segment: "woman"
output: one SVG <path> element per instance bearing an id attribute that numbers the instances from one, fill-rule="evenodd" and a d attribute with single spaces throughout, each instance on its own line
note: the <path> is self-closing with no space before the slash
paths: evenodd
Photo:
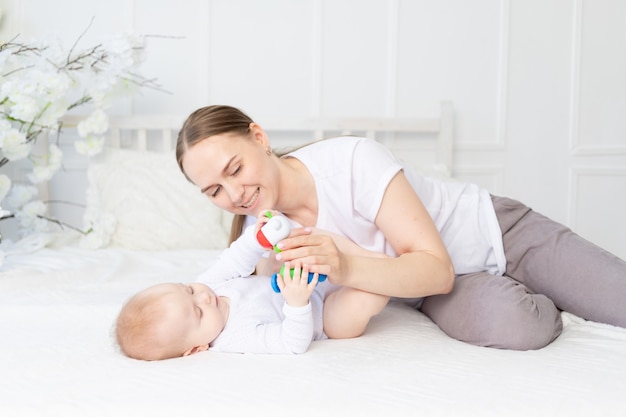
<path id="1" fill-rule="evenodd" d="M 177 159 L 182 172 L 217 206 L 237 215 L 231 240 L 240 232 L 243 216 L 250 216 L 253 222 L 261 209 L 272 207 L 303 226 L 312 226 L 345 236 L 366 249 L 386 253 L 388 258 L 349 256 L 338 249 L 330 237 L 301 231 L 280 243 L 282 252 L 261 267 L 264 274 L 275 271 L 281 262 L 296 260 L 311 266 L 312 271 L 326 274 L 332 283 L 388 296 L 406 298 L 450 336 L 475 345 L 524 350 L 541 348 L 556 338 L 562 329 L 559 308 L 587 319 L 626 327 L 626 263 L 517 201 L 494 196 L 474 185 L 441 181 L 417 175 L 399 163 L 386 148 L 374 141 L 364 138 L 344 137 L 315 142 L 281 157 L 272 152 L 269 140 L 262 128 L 240 110 L 227 106 L 209 106 L 197 110 L 188 117 L 179 134 L 177 145 Z"/>

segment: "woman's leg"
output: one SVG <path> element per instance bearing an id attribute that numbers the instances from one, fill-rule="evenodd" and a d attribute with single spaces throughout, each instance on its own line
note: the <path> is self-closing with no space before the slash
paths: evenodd
<path id="1" fill-rule="evenodd" d="M 325 334 L 330 338 L 336 339 L 357 337 L 363 334 L 371 318 L 379 313 L 385 307 L 389 300 L 389 297 L 371 293 L 348 287 L 343 287 L 338 290 L 330 294 L 324 301 L 323 315 L 323 326 Z"/>
<path id="2" fill-rule="evenodd" d="M 554 301 L 558 308 L 575 314 L 585 319 L 626 327 L 626 262 L 575 234 L 568 228 L 534 211 L 517 201 L 501 197 L 493 197 L 494 206 L 503 235 L 504 248 L 507 260 L 507 275 L 524 284 L 533 292 L 544 294 Z"/>
<path id="3" fill-rule="evenodd" d="M 448 294 L 425 297 L 420 310 L 438 325 L 445 333 L 454 338 L 474 345 L 506 349 L 525 350 L 539 349 L 547 345 L 560 334 L 562 327 L 560 313 L 551 301 L 543 295 L 530 292 L 525 286 L 506 276 L 496 276 L 483 272 L 457 276 L 453 290 Z"/>

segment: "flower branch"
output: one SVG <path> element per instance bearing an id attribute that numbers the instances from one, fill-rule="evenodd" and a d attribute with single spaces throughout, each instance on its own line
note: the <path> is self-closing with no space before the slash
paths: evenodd
<path id="1" fill-rule="evenodd" d="M 57 224 L 62 229 L 70 229 L 79 233 L 86 236 L 94 230 L 90 229 L 86 231 L 74 226 L 67 223 L 54 218 L 43 215 L 36 215 L 37 218 L 44 220 L 51 223 Z M 0 217 L 0 221 L 18 217 L 14 214 L 9 214 Z"/>
<path id="2" fill-rule="evenodd" d="M 137 71 L 144 58 L 144 37 L 128 35 L 110 37 L 87 48 L 79 48 L 79 44 L 92 23 L 93 19 L 67 51 L 58 41 L 43 40 L 27 43 L 21 42 L 18 35 L 0 46 L 0 154 L 0 168 L 10 163 L 25 161 L 31 165 L 30 173 L 26 176 L 32 185 L 50 180 L 56 171 L 60 168 L 63 155 L 58 145 L 58 139 L 62 131 L 62 117 L 79 107 L 90 107 L 90 111 L 77 125 L 78 139 L 73 142 L 77 152 L 90 156 L 99 153 L 104 143 L 104 137 L 109 127 L 106 111 L 118 97 L 131 96 L 144 87 L 165 92 L 154 78 L 146 78 Z M 12 214 L 0 216 L 0 220 L 12 217 L 21 218 L 21 213 L 28 211 L 32 214 L 29 218 L 42 220 L 79 230 L 47 216 L 45 204 L 37 199 L 37 189 L 27 183 L 13 182 L 6 174 L 0 174 L 0 205 Z M 55 132 L 57 140 L 35 154 L 34 145 L 39 138 Z M 39 221 L 21 223 L 23 234 L 43 228 Z"/>

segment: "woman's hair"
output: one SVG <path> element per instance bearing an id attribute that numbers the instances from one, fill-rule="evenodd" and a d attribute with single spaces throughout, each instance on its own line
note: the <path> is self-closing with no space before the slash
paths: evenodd
<path id="1" fill-rule="evenodd" d="M 243 135 L 248 134 L 250 126 L 254 121 L 239 109 L 230 106 L 222 105 L 213 105 L 200 108 L 189 115 L 183 125 L 178 135 L 176 147 L 176 157 L 179 167 L 183 173 L 182 160 L 186 151 L 191 147 L 201 141 L 209 137 L 221 134 L 230 133 L 237 133 Z"/>
<path id="2" fill-rule="evenodd" d="M 131 298 L 123 307 L 116 321 L 115 330 L 115 337 L 118 345 L 123 354 L 134 359 L 149 360 L 158 360 L 181 356 L 182 353 L 174 351 L 175 347 L 171 346 L 161 346 L 163 342 L 158 340 L 158 327 L 165 317 L 165 310 L 157 295 L 140 292 Z"/>
<path id="3" fill-rule="evenodd" d="M 178 165 L 181 171 L 186 176 L 182 166 L 182 160 L 186 151 L 191 147 L 201 141 L 211 136 L 228 133 L 237 133 L 246 136 L 249 132 L 250 124 L 254 122 L 251 118 L 239 109 L 225 105 L 213 105 L 200 108 L 190 114 L 184 123 L 178 135 L 176 147 L 176 157 Z M 245 218 L 243 215 L 235 215 L 232 222 L 229 240 L 229 245 L 241 235 Z"/>

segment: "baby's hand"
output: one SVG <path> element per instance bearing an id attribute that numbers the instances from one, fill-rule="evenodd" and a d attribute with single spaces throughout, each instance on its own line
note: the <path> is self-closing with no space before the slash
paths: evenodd
<path id="1" fill-rule="evenodd" d="M 271 217 L 267 216 L 268 211 L 273 216 L 281 214 L 281 213 L 275 210 L 266 209 L 261 211 L 257 218 L 255 226 L 255 234 L 268 222 Z"/>
<path id="2" fill-rule="evenodd" d="M 279 273 L 277 279 L 277 284 L 287 304 L 293 307 L 301 307 L 307 305 L 310 297 L 314 290 L 318 281 L 318 274 L 315 273 L 310 283 L 308 283 L 309 267 L 305 265 L 301 267 L 300 263 L 296 263 L 293 273 L 293 278 L 289 277 L 291 265 L 289 262 L 286 262 L 284 268 L 286 277 L 284 277 Z"/>

